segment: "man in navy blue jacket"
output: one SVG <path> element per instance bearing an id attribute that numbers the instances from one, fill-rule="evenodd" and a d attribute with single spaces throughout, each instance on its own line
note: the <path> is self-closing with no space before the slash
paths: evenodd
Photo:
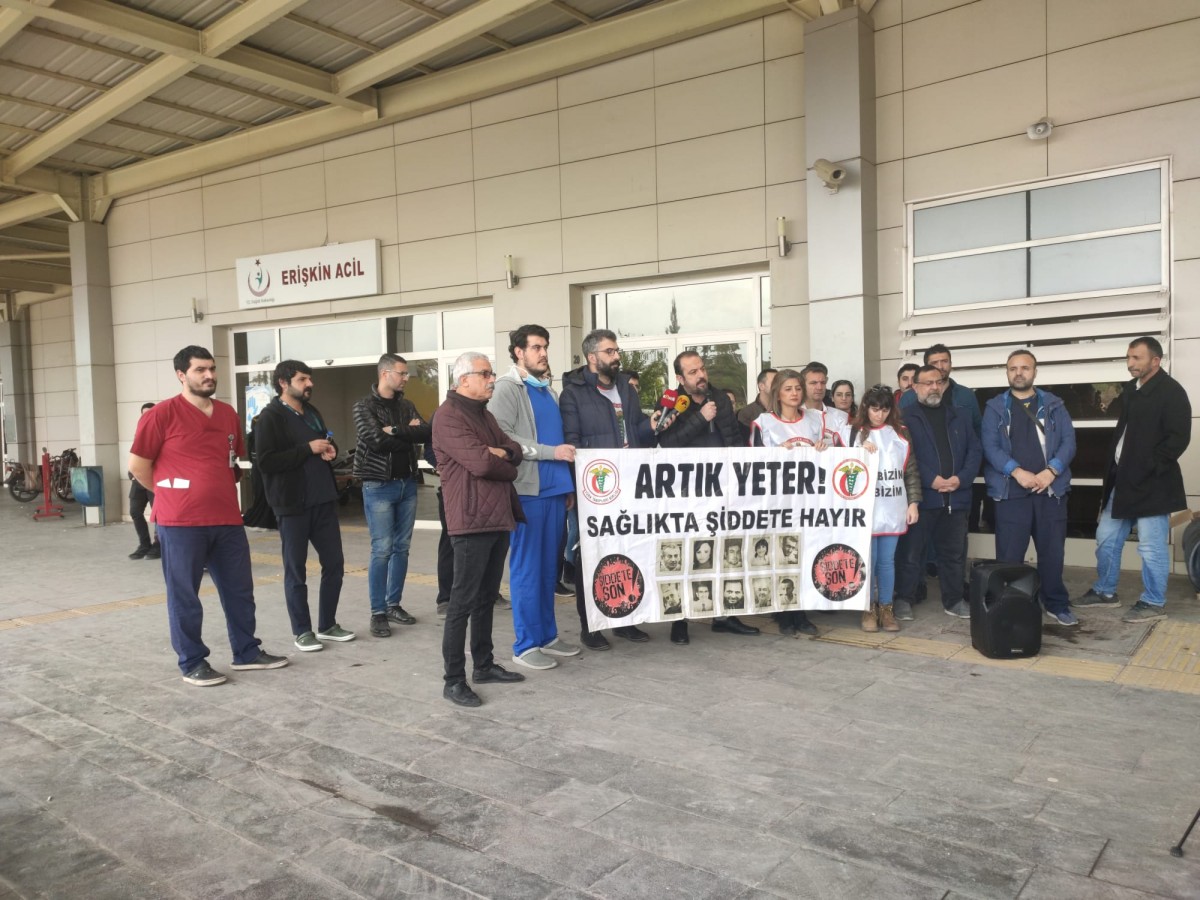
<path id="1" fill-rule="evenodd" d="M 629 376 L 620 371 L 620 351 L 615 333 L 605 329 L 597 329 L 587 334 L 581 346 L 587 364 L 565 375 L 559 402 L 565 442 L 579 449 L 603 448 L 608 449 L 653 447 L 653 426 L 641 409 L 638 395 L 629 382 Z M 591 632 L 588 628 L 584 598 L 582 566 L 576 550 L 576 602 L 581 624 L 581 642 L 591 650 L 608 650 L 609 644 L 603 634 Z M 646 642 L 650 636 L 634 625 L 614 629 L 614 634 L 634 642 Z"/>
<path id="2" fill-rule="evenodd" d="M 963 596 L 967 518 L 974 480 L 979 471 L 982 453 L 979 439 L 966 412 L 942 400 L 947 397 L 948 379 L 936 366 L 926 365 L 919 368 L 913 383 L 917 403 L 906 410 L 904 416 L 917 460 L 924 492 L 918 524 L 910 531 L 913 537 L 905 557 L 897 560 L 896 605 L 898 619 L 903 611 L 911 618 L 911 604 L 921 573 L 926 543 L 932 542 L 936 548 L 943 606 L 948 615 L 969 619 L 969 607 Z"/>
<path id="3" fill-rule="evenodd" d="M 1069 609 L 1069 595 L 1063 580 L 1064 553 L 1067 525 L 1067 499 L 1071 478 L 1069 466 L 1077 451 L 1073 424 L 1061 399 L 1034 386 L 1038 364 L 1032 351 L 1015 349 L 1007 358 L 1006 371 L 1010 389 L 987 402 L 982 424 L 985 481 L 988 494 L 995 502 L 995 543 L 997 560 L 1022 563 L 1032 536 L 1037 555 L 1041 602 L 1048 619 L 1063 626 L 1078 626 L 1078 620 Z"/>

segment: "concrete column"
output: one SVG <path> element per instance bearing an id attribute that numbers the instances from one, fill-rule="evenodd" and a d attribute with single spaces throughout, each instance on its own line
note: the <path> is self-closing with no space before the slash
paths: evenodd
<path id="1" fill-rule="evenodd" d="M 6 446 L 0 449 L 9 458 L 33 463 L 40 459 L 33 432 L 33 394 L 31 377 L 30 338 L 28 312 L 22 312 L 18 319 L 0 322 L 0 378 L 3 382 L 3 404 L 4 408 L 3 435 Z"/>
<path id="2" fill-rule="evenodd" d="M 874 32 L 869 18 L 856 5 L 805 25 L 805 130 L 808 261 L 809 334 L 813 357 L 829 365 L 831 378 L 853 379 L 860 397 L 865 388 L 879 381 L 879 318 L 878 311 L 876 214 Z M 830 192 L 812 168 L 816 159 L 826 159 L 844 168 L 848 175 L 836 194 Z"/>
<path id="3" fill-rule="evenodd" d="M 120 489 L 124 461 L 119 458 L 112 313 L 106 226 L 93 222 L 75 222 L 68 228 L 72 281 L 72 297 L 78 414 L 80 443 L 79 452 L 84 465 L 103 466 L 107 522 L 120 522 L 122 507 Z M 86 522 L 97 525 L 101 521 L 98 509 L 88 508 Z"/>

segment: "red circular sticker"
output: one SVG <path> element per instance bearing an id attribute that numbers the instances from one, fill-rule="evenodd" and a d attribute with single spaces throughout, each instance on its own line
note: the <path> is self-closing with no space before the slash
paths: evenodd
<path id="1" fill-rule="evenodd" d="M 840 543 L 830 545 L 823 549 L 816 555 L 812 568 L 812 581 L 819 593 L 827 599 L 834 602 L 841 602 L 851 599 L 861 590 L 865 582 L 863 564 L 860 554 L 852 547 Z"/>
<path id="2" fill-rule="evenodd" d="M 601 559 L 593 574 L 593 599 L 597 609 L 608 618 L 620 618 L 628 615 L 638 608 L 644 596 L 644 580 L 639 568 L 629 557 L 619 554 L 612 554 Z"/>

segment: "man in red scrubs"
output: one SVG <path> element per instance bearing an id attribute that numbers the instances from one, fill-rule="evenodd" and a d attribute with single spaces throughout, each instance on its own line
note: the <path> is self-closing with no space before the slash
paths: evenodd
<path id="1" fill-rule="evenodd" d="M 280 668 L 289 660 L 263 652 L 255 635 L 255 607 L 249 548 L 236 498 L 237 457 L 245 452 L 241 423 L 234 408 L 213 398 L 217 387 L 215 360 L 207 349 L 190 345 L 175 355 L 173 368 L 182 388 L 179 395 L 156 405 L 140 419 L 127 466 L 138 482 L 155 490 L 153 517 L 157 528 L 166 587 L 170 635 L 185 682 L 202 687 L 222 684 L 227 678 L 208 664 L 209 650 L 201 638 L 203 610 L 198 594 L 205 567 L 219 593 L 233 654 L 233 670 Z"/>

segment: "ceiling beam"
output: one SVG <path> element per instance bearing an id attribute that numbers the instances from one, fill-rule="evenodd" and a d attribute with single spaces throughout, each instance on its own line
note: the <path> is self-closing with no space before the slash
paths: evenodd
<path id="1" fill-rule="evenodd" d="M 94 198 L 117 198 L 144 191 L 417 116 L 644 51 L 786 9 L 784 0 L 670 0 L 579 28 L 513 50 L 379 91 L 382 119 L 369 123 L 347 110 L 329 107 L 307 112 L 90 177 L 88 195 Z"/>
<path id="2" fill-rule="evenodd" d="M 841 4 L 840 0 L 820 0 L 821 9 L 823 14 L 828 15 L 838 12 L 841 8 Z"/>
<path id="3" fill-rule="evenodd" d="M 63 211 L 59 198 L 55 195 L 46 193 L 32 195 L 0 204 L 0 229 L 15 225 L 20 225 Z"/>
<path id="4" fill-rule="evenodd" d="M 0 280 L 11 279 L 21 281 L 43 283 L 54 285 L 71 285 L 71 270 L 69 265 L 61 266 L 16 262 L 5 262 L 0 264 Z"/>
<path id="5" fill-rule="evenodd" d="M 69 246 L 68 232 L 43 225 L 16 225 L 6 229 L 3 235 L 4 239 L 61 247 L 65 248 Z"/>
<path id="6" fill-rule="evenodd" d="M 482 0 L 424 29 L 376 54 L 346 68 L 334 78 L 338 93 L 349 94 L 377 83 L 453 48 L 535 8 L 546 5 L 551 0 Z"/>
<path id="7" fill-rule="evenodd" d="M 0 47 L 6 45 L 30 23 L 34 18 L 33 14 L 10 9 L 0 10 Z"/>
<path id="8" fill-rule="evenodd" d="M 228 46 L 219 57 L 206 55 L 204 34 L 219 26 L 230 16 L 236 16 L 249 7 L 259 8 L 255 2 L 247 3 L 212 25 L 204 32 L 107 0 L 57 0 L 53 6 L 43 7 L 35 0 L 0 0 L 0 7 L 145 47 L 219 71 L 322 101 L 366 112 L 374 112 L 373 97 L 348 97 L 339 95 L 333 88 L 333 76 L 327 72 L 269 53 L 242 46 Z M 214 32 L 210 43 L 219 47 L 253 19 L 239 19 L 240 27 Z M 285 0 L 263 0 L 264 3 L 278 5 Z"/>
<path id="9" fill-rule="evenodd" d="M 240 7 L 222 17 L 201 32 L 201 51 L 208 57 L 217 57 L 303 4 L 307 0 L 245 0 Z"/>
<path id="10" fill-rule="evenodd" d="M 0 290 L 4 291 L 23 292 L 42 294 L 50 294 L 56 292 L 56 286 L 48 283 L 29 282 L 11 279 L 0 276 Z M 18 306 L 29 305 L 36 301 L 27 299 L 24 303 L 18 301 Z"/>

